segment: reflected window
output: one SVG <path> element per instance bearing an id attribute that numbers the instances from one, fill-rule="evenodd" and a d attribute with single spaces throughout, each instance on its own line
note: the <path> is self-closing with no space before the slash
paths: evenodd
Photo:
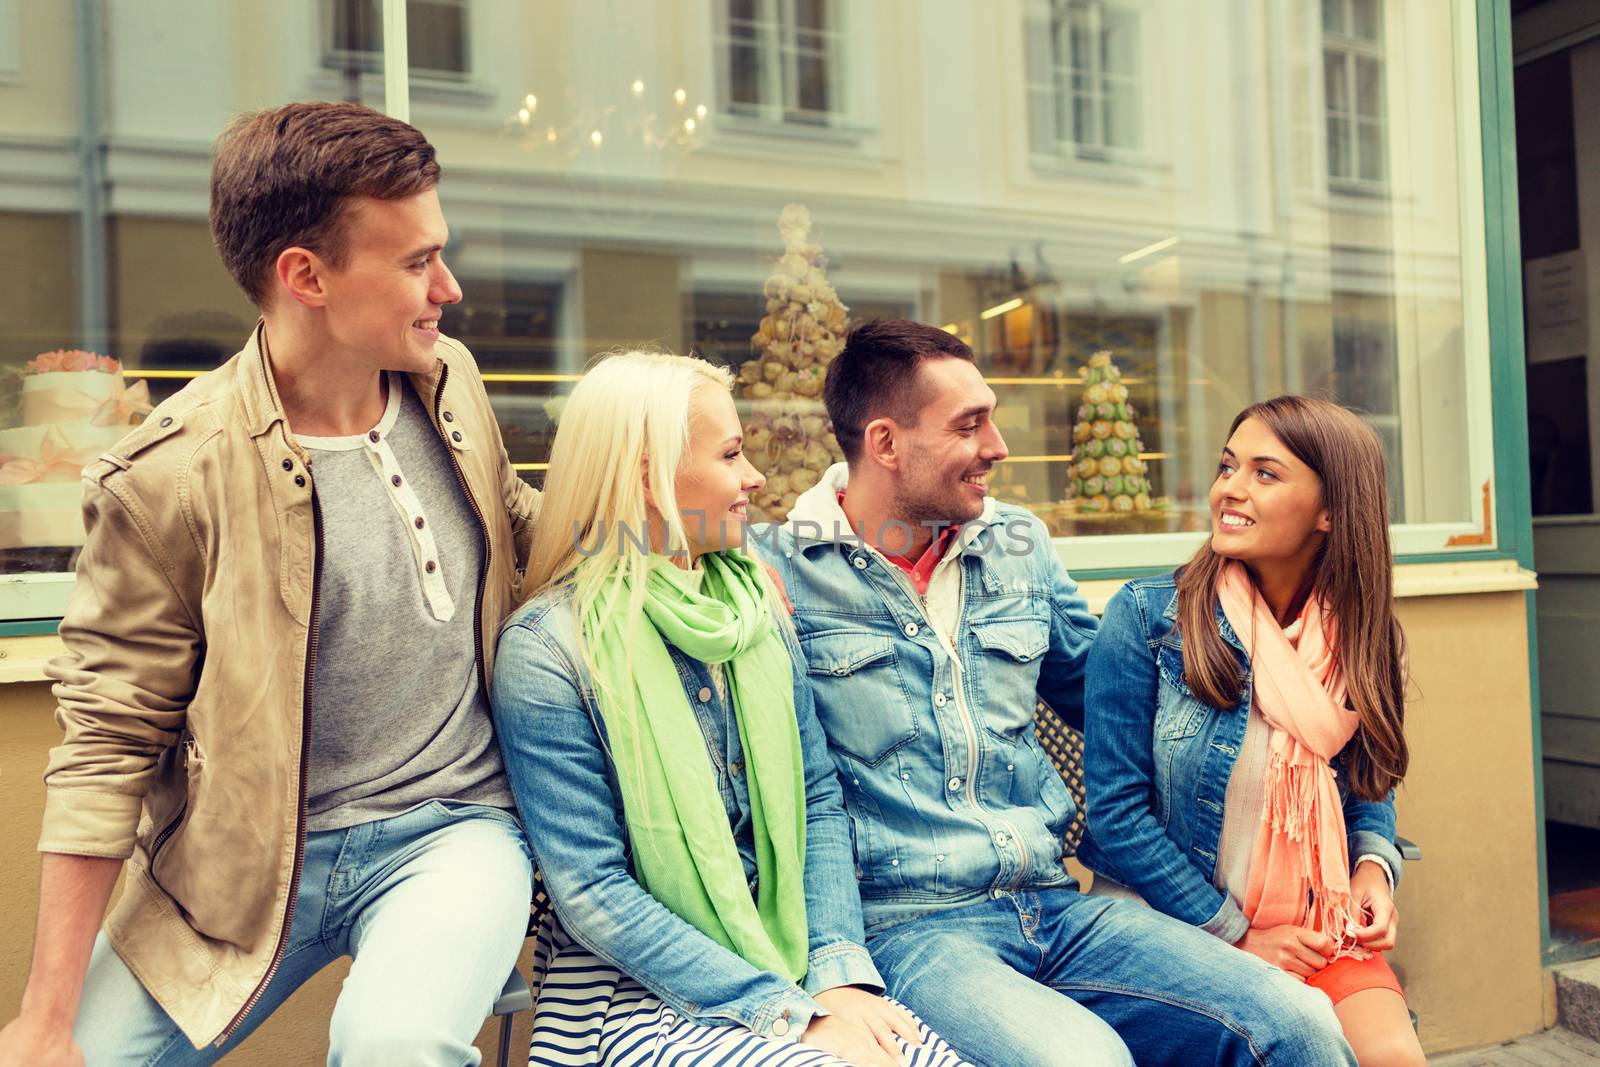
<path id="1" fill-rule="evenodd" d="M 467 30 L 469 0 L 407 0 L 407 51 L 412 76 L 427 79 L 462 81 L 471 75 Z M 383 68 L 383 45 L 381 0 L 325 0 L 323 67 L 346 73 L 380 73 Z"/>
<path id="2" fill-rule="evenodd" d="M 1322 0 L 1323 51 L 1328 173 L 1331 184 L 1352 187 L 1381 186 L 1387 181 L 1384 67 L 1381 0 Z"/>
<path id="3" fill-rule="evenodd" d="M 826 126 L 844 111 L 839 83 L 840 57 L 843 42 L 842 15 L 836 0 L 725 0 L 721 8 L 716 45 L 721 67 L 720 106 L 723 113 L 771 122 Z"/>
<path id="4" fill-rule="evenodd" d="M 1035 109 L 1035 121 L 1046 128 L 1035 130 L 1036 145 L 1042 149 L 1087 158 L 1104 158 L 1117 151 L 1132 151 L 1141 148 L 1141 78 L 1139 13 L 1130 7 L 1096 0 L 1055 0 L 1035 14 L 1029 27 L 1032 93 L 1044 98 Z"/>

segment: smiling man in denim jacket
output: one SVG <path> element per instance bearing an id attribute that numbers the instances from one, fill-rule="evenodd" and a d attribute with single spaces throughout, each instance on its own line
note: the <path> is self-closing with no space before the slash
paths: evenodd
<path id="1" fill-rule="evenodd" d="M 756 546 L 775 562 L 792 600 L 818 712 L 845 790 L 870 950 L 890 990 L 971 1059 L 992 1065 L 1262 1063 L 1311 1065 L 1355 1063 L 1327 999 L 1275 968 L 1198 930 L 1135 904 L 1083 896 L 1062 863 L 1062 838 L 1075 804 L 1036 739 L 1031 717 L 1038 697 L 1081 724 L 1084 664 L 1097 625 L 1036 516 L 987 497 L 987 475 L 1008 453 L 993 417 L 996 401 L 966 344 L 939 329 L 904 321 L 876 321 L 858 327 L 829 369 L 824 395 L 846 459 L 799 499 L 784 528 L 753 531 Z"/>

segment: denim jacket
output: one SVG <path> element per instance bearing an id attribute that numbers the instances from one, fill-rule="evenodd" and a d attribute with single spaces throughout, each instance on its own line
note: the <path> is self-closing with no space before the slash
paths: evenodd
<path id="1" fill-rule="evenodd" d="M 562 926 L 575 941 L 640 982 L 673 1008 L 706 1025 L 737 1024 L 773 1038 L 798 1039 L 814 1016 L 828 1014 L 812 995 L 840 985 L 884 986 L 866 951 L 840 792 L 794 643 L 796 711 L 806 779 L 806 850 L 804 882 L 809 931 L 809 968 L 802 988 L 769 971 L 760 970 L 679 918 L 646 892 L 633 876 L 621 793 L 603 722 L 578 645 L 578 625 L 569 594 L 560 591 L 534 598 L 513 614 L 501 631 L 492 693 L 494 720 L 508 775 L 535 858 Z M 732 705 L 705 665 L 667 644 L 686 696 L 697 717 L 748 880 L 756 878 L 748 789 Z"/>
<path id="2" fill-rule="evenodd" d="M 1250 665 L 1244 649 L 1219 606 L 1216 619 L 1221 636 L 1235 651 L 1244 674 L 1244 698 L 1237 709 L 1220 709 L 1198 701 L 1184 682 L 1181 636 L 1176 628 L 1177 600 L 1174 573 L 1130 581 L 1109 601 L 1088 666 L 1085 762 L 1089 831 L 1077 854 L 1087 867 L 1137 891 L 1152 907 L 1235 943 L 1249 927 L 1239 903 L 1214 885 L 1227 786 L 1245 733 L 1252 696 Z M 1365 801 L 1351 794 L 1338 774 L 1351 857 L 1382 859 L 1397 882 L 1402 862 L 1396 845 L 1393 792 L 1382 801 Z M 1338 772 L 1344 752 L 1331 761 Z"/>
<path id="3" fill-rule="evenodd" d="M 1097 623 L 1058 558 L 1046 527 L 1023 508 L 988 501 L 983 517 L 965 526 L 943 564 L 960 583 L 959 617 L 949 646 L 905 573 L 855 537 L 836 500 L 847 474 L 839 464 L 798 502 L 786 527 L 753 529 L 752 542 L 777 566 L 791 599 L 823 729 L 844 784 L 864 913 L 872 930 L 997 891 L 1074 884 L 1062 863 L 1062 836 L 1075 811 L 1071 796 L 1036 737 L 1032 718 L 1040 696 L 1066 718 L 1081 721 L 1084 665 Z"/>

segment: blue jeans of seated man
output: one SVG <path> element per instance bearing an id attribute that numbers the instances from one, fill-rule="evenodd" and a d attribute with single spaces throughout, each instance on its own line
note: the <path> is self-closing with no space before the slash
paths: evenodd
<path id="1" fill-rule="evenodd" d="M 998 895 L 875 930 L 869 926 L 868 947 L 892 995 L 913 1010 L 967 1058 L 990 1067 L 1088 1067 L 1230 1065 L 1282 1065 L 1286 1067 L 1352 1067 L 1356 1062 L 1327 996 L 1256 957 L 1184 923 L 1133 903 L 1084 896 L 1070 888 Z"/>
<path id="2" fill-rule="evenodd" d="M 525 936 L 531 896 L 532 862 L 520 825 L 511 813 L 485 806 L 432 801 L 395 817 L 346 829 L 308 834 L 293 925 L 280 968 L 239 1031 L 222 1047 L 196 1050 L 116 955 L 102 932 L 95 945 L 74 1034 L 89 1067 L 114 1064 L 150 1067 L 190 1067 L 211 1063 L 235 1048 L 304 982 L 342 955 L 354 957 L 331 1019 L 329 1065 L 423 1064 L 454 1067 L 481 1062 L 473 1042 L 520 951 Z"/>

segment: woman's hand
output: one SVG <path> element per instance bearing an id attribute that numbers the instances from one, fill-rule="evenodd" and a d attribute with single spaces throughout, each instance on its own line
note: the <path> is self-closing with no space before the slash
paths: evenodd
<path id="1" fill-rule="evenodd" d="M 1236 946 L 1279 968 L 1304 979 L 1310 978 L 1326 966 L 1336 947 L 1332 939 L 1312 929 L 1287 924 L 1264 929 L 1249 929 Z"/>
<path id="2" fill-rule="evenodd" d="M 1379 864 L 1368 861 L 1359 864 L 1351 879 L 1351 889 L 1354 902 L 1367 919 L 1367 924 L 1352 931 L 1357 943 L 1373 952 L 1388 951 L 1396 945 L 1398 916 L 1387 875 Z"/>
<path id="3" fill-rule="evenodd" d="M 817 994 L 814 998 L 832 1014 L 814 1018 L 800 1039 L 803 1043 L 820 1048 L 858 1067 L 899 1067 L 902 1057 L 894 1039 L 897 1034 L 912 1046 L 920 1046 L 921 1040 L 915 1020 L 902 1008 L 875 994 L 854 986 L 839 986 Z"/>

